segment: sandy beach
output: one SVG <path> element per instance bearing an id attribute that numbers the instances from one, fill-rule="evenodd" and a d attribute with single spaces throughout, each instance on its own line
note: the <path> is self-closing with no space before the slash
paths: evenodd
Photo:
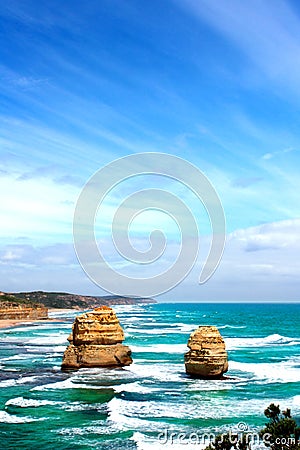
<path id="1" fill-rule="evenodd" d="M 62 313 L 75 312 L 75 311 L 79 313 L 82 310 L 75 308 L 71 309 L 71 308 L 69 309 L 65 308 L 67 309 L 55 308 L 48 308 L 48 313 L 58 313 L 56 312 Z"/>
<path id="2" fill-rule="evenodd" d="M 56 319 L 48 318 L 50 319 L 37 320 L 27 319 L 29 320 L 23 319 L 1 319 L 0 322 L 0 329 L 4 328 L 8 328 L 21 324 L 36 323 L 40 322 L 57 321 L 57 319 Z"/>
<path id="3" fill-rule="evenodd" d="M 7 328 L 12 327 L 22 322 L 25 322 L 25 320 L 18 320 L 6 319 L 2 319 L 4 320 L 0 320 L 0 328 Z"/>
<path id="4" fill-rule="evenodd" d="M 59 318 L 53 318 L 49 317 L 48 319 L 39 319 L 35 320 L 31 319 L 0 319 L 0 329 L 6 328 L 10 328 L 17 325 L 24 324 L 35 323 L 56 322 L 60 320 Z M 72 309 L 63 309 L 49 308 L 47 313 L 64 313 L 77 311 L 78 310 Z"/>

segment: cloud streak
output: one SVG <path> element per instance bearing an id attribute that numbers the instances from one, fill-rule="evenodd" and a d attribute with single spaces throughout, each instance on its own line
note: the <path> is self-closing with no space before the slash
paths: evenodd
<path id="1" fill-rule="evenodd" d="M 226 38 L 230 40 L 268 79 L 281 85 L 287 90 L 291 89 L 300 95 L 300 66 L 297 62 L 300 51 L 300 23 L 299 18 L 287 1 L 278 0 L 272 2 L 257 0 L 249 2 L 242 2 L 238 0 L 231 0 L 224 2 L 216 0 L 186 0 L 177 3 L 183 5 L 194 14 L 211 25 Z"/>

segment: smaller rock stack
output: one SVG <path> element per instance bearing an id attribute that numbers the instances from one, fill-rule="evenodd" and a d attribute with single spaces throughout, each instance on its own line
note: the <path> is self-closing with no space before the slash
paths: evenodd
<path id="1" fill-rule="evenodd" d="M 211 379 L 221 378 L 224 373 L 228 371 L 228 358 L 224 340 L 215 326 L 199 326 L 190 336 L 188 343 L 189 350 L 185 355 L 185 363 L 186 373 L 196 378 Z"/>
<path id="2" fill-rule="evenodd" d="M 123 330 L 115 313 L 112 308 L 106 306 L 102 306 L 89 313 L 86 313 L 76 317 L 71 333 L 68 339 L 70 343 L 64 353 L 62 365 L 62 369 L 78 369 L 82 367 L 120 367 L 130 365 L 132 361 L 130 348 L 121 344 L 124 340 L 124 335 Z"/>

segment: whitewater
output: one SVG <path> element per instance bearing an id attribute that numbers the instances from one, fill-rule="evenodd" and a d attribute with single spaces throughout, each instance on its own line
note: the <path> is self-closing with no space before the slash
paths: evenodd
<path id="1" fill-rule="evenodd" d="M 186 444 L 163 442 L 159 437 L 164 433 L 221 432 L 239 427 L 242 422 L 249 430 L 258 430 L 265 422 L 264 409 L 273 402 L 292 409 L 293 417 L 300 418 L 300 304 L 166 304 L 160 304 L 114 307 L 125 333 L 125 342 L 132 349 L 134 364 L 123 369 L 86 369 L 65 373 L 60 370 L 63 352 L 68 344 L 67 339 L 77 311 L 66 313 L 52 313 L 58 322 L 33 323 L 0 330 L 0 448 L 9 449 L 118 449 L 168 449 L 187 448 Z M 225 339 L 229 357 L 229 372 L 224 380 L 203 380 L 191 379 L 185 374 L 183 358 L 189 335 L 198 325 L 216 325 Z"/>

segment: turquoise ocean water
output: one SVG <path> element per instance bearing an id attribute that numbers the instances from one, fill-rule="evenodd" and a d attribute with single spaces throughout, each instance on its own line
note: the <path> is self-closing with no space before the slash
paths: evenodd
<path id="1" fill-rule="evenodd" d="M 173 437 L 172 442 L 164 438 L 171 433 L 200 433 L 245 427 L 254 430 L 265 423 L 263 411 L 272 402 L 291 408 L 294 416 L 300 417 L 300 305 L 284 304 L 156 304 L 140 306 L 118 306 L 114 308 L 125 331 L 126 341 L 133 351 L 134 365 L 124 369 L 84 369 L 70 373 L 60 372 L 60 365 L 75 314 L 54 314 L 60 321 L 21 325 L 0 331 L 0 449 L 10 449 L 160 449 L 195 448 L 195 444 L 188 446 Z M 219 381 L 197 380 L 187 377 L 184 370 L 183 357 L 189 335 L 199 325 L 216 325 L 225 339 L 229 355 L 228 379 Z"/>

